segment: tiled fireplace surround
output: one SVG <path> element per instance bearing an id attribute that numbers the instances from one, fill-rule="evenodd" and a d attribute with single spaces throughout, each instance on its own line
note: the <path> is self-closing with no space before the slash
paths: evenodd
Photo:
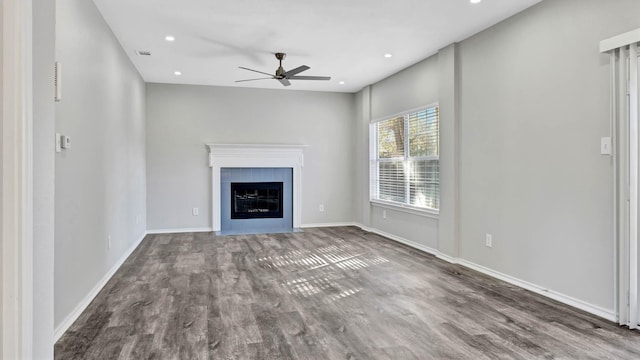
<path id="1" fill-rule="evenodd" d="M 292 172 L 291 168 L 221 168 L 221 193 L 220 197 L 221 207 L 221 232 L 251 232 L 255 231 L 264 232 L 269 232 L 290 231 L 293 229 L 292 220 Z M 283 218 L 243 219 L 231 219 L 231 183 L 238 183 L 236 182 L 245 183 L 268 182 L 283 182 L 283 205 L 282 203 L 283 214 Z"/>
<path id="2" fill-rule="evenodd" d="M 299 228 L 301 223 L 301 179 L 304 160 L 303 155 L 304 145 L 242 144 L 208 144 L 209 154 L 209 164 L 212 170 L 212 222 L 214 231 L 254 230 L 262 226 L 266 229 L 276 226 Z M 230 193 L 224 194 L 229 191 L 228 186 L 231 182 L 279 181 L 286 178 L 289 172 L 289 185 L 287 190 L 287 181 L 283 181 L 285 186 L 285 195 L 290 188 L 291 199 L 287 199 L 291 207 L 284 206 L 285 212 L 289 210 L 289 218 L 285 213 L 285 219 L 276 219 L 282 221 L 260 223 L 254 219 L 250 222 L 227 219 L 229 209 L 225 211 L 223 205 L 230 206 Z"/>

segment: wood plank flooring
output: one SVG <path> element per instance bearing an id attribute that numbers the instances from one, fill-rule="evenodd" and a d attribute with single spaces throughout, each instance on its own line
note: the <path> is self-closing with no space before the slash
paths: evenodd
<path id="1" fill-rule="evenodd" d="M 307 229 L 301 233 L 222 236 L 205 233 L 149 235 L 55 346 L 55 359 L 640 359 L 640 334 L 577 310 L 459 266 L 447 263 L 384 238 L 353 227 Z"/>

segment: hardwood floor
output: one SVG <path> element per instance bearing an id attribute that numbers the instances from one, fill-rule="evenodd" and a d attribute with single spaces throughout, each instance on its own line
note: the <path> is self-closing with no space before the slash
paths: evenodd
<path id="1" fill-rule="evenodd" d="M 640 359 L 640 334 L 462 267 L 448 263 L 354 227 L 306 229 L 303 233 L 256 235 L 216 236 L 211 233 L 149 235 L 55 346 L 55 359 Z"/>

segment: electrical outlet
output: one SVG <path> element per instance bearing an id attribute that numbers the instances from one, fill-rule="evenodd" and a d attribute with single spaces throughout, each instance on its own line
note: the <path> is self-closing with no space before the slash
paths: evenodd
<path id="1" fill-rule="evenodd" d="M 485 241 L 485 246 L 491 248 L 492 246 L 492 234 L 486 234 Z"/>
<path id="2" fill-rule="evenodd" d="M 136 216 L 135 221 L 136 221 L 136 225 L 138 225 L 140 222 L 140 216 L 138 216 L 140 215 Z"/>
<path id="3" fill-rule="evenodd" d="M 192 215 L 194 216 L 198 216 L 199 214 L 199 209 L 197 208 L 193 208 L 192 211 Z"/>
<path id="4" fill-rule="evenodd" d="M 107 236 L 108 245 L 108 249 L 111 249 L 111 236 L 109 236 L 111 235 Z"/>
<path id="5" fill-rule="evenodd" d="M 324 204 L 319 204 L 319 212 L 323 212 L 325 211 L 325 207 Z"/>

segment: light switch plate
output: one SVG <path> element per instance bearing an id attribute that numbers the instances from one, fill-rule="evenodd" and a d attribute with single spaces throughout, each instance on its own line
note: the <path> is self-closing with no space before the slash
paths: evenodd
<path id="1" fill-rule="evenodd" d="M 63 149 L 70 149 L 71 147 L 71 140 L 69 136 L 67 136 L 63 135 L 61 140 L 61 144 Z"/>

